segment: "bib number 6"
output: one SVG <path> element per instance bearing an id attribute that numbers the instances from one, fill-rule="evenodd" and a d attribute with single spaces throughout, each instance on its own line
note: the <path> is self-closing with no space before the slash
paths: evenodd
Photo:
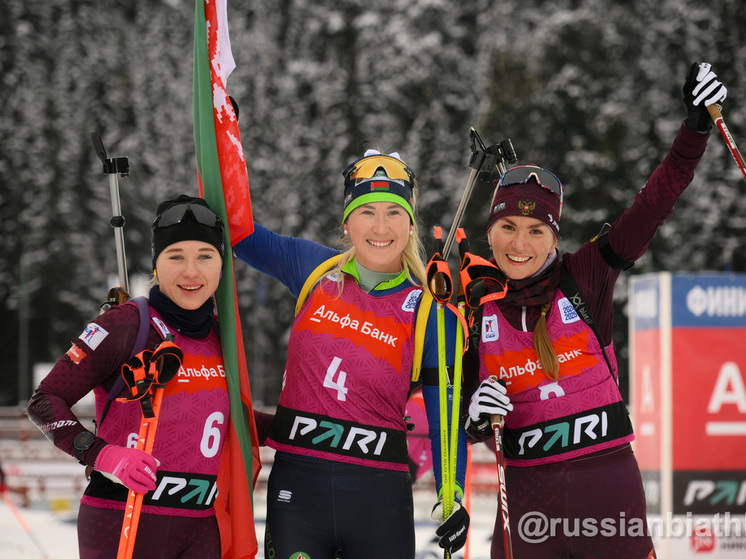
<path id="1" fill-rule="evenodd" d="M 221 433 L 219 426 L 224 424 L 225 418 L 223 412 L 212 412 L 208 417 L 205 423 L 203 434 L 200 444 L 200 449 L 203 455 L 208 458 L 214 457 L 217 453 L 220 447 Z"/>

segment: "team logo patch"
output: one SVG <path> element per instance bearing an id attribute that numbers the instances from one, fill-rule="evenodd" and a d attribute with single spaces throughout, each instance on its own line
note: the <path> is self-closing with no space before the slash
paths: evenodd
<path id="1" fill-rule="evenodd" d="M 482 321 L 482 342 L 486 342 L 495 341 L 499 339 L 499 333 L 497 317 L 495 314 L 488 316 L 483 316 Z"/>
<path id="2" fill-rule="evenodd" d="M 69 349 L 66 354 L 74 364 L 79 365 L 85 356 L 86 358 L 86 353 L 81 350 L 78 346 L 73 343 Z"/>
<path id="3" fill-rule="evenodd" d="M 570 324 L 578 321 L 580 318 L 572 304 L 565 296 L 558 301 L 558 308 L 563 324 Z"/>
<path id="4" fill-rule="evenodd" d="M 95 323 L 89 323 L 83 332 L 79 337 L 90 349 L 95 350 L 108 335 L 107 331 Z"/>
<path id="5" fill-rule="evenodd" d="M 422 290 L 413 290 L 407 297 L 402 305 L 401 309 L 406 312 L 414 312 L 417 302 L 419 298 L 422 293 Z"/>
<path id="6" fill-rule="evenodd" d="M 519 200 L 518 205 L 522 215 L 526 216 L 531 215 L 534 211 L 536 206 L 535 202 L 528 200 Z"/>
<path id="7" fill-rule="evenodd" d="M 164 339 L 171 333 L 167 325 L 161 320 L 157 317 L 152 317 L 152 320 L 155 326 L 160 332 Z"/>
<path id="8" fill-rule="evenodd" d="M 299 552 L 292 554 L 289 559 L 311 559 L 310 555 L 304 552 Z"/>

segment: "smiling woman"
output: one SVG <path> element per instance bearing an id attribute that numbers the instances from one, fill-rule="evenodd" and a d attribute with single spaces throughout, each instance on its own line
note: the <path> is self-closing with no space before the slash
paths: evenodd
<path id="1" fill-rule="evenodd" d="M 316 268 L 327 269 L 298 310 L 288 341 L 288 355 L 277 412 L 266 443 L 277 451 L 267 487 L 266 557 L 310 556 L 319 559 L 333 559 L 344 541 L 342 555 L 359 559 L 414 556 L 414 525 L 412 493 L 406 437 L 405 408 L 409 393 L 422 384 L 436 473 L 440 472 L 438 368 L 439 357 L 434 304 L 423 318 L 426 322 L 421 375 L 413 374 L 415 323 L 426 279 L 414 210 L 417 185 L 413 171 L 395 154 L 383 154 L 371 150 L 344 171 L 343 241 L 349 248 L 343 253 L 307 240 L 279 235 L 255 223 L 254 233 L 233 247 L 236 255 L 253 267 L 283 282 L 297 299 Z M 464 545 L 470 517 L 460 504 L 465 473 L 465 433 L 460 428 L 456 504 L 450 517 L 439 527 L 440 545 L 455 551 Z M 446 312 L 444 356 L 448 368 L 454 364 L 455 314 Z M 434 517 L 443 522 L 443 506 L 435 507 Z M 323 268 L 333 256 L 339 259 L 333 269 Z"/>
<path id="2" fill-rule="evenodd" d="M 182 308 L 192 310 L 199 308 L 213 295 L 219 283 L 222 266 L 222 258 L 217 249 L 211 245 L 202 241 L 189 240 L 175 243 L 166 248 L 157 258 L 155 272 L 161 292 Z"/>
<path id="3" fill-rule="evenodd" d="M 670 150 L 631 205 L 618 219 L 572 253 L 561 253 L 557 247 L 563 198 L 563 185 L 553 173 L 532 164 L 510 168 L 496 183 L 487 226 L 494 262 L 508 278 L 507 293 L 496 283 L 486 291 L 501 291 L 502 298 L 486 300 L 481 310 L 482 332 L 472 347 L 479 360 L 478 373 L 482 382 L 471 400 L 467 428 L 475 439 L 491 435 L 493 416 L 504 416 L 505 473 L 511 530 L 502 531 L 502 515 L 497 516 L 491 559 L 502 559 L 507 546 L 517 556 L 547 559 L 566 556 L 620 558 L 655 556 L 652 541 L 646 529 L 603 537 L 554 533 L 536 542 L 520 538 L 520 519 L 538 511 L 550 518 L 567 519 L 568 511 L 583 522 L 622 517 L 645 528 L 646 504 L 639 468 L 630 444 L 635 435 L 618 385 L 618 368 L 612 340 L 614 287 L 621 273 L 640 258 L 694 176 L 695 168 L 703 155 L 713 123 L 705 106 L 724 101 L 727 92 L 707 63 L 693 63 L 682 91 L 687 113 Z M 574 436 L 556 436 L 569 430 Z M 502 534 L 513 532 L 512 542 Z"/>
<path id="4" fill-rule="evenodd" d="M 345 233 L 349 235 L 350 240 L 356 251 L 357 262 L 363 267 L 373 272 L 382 273 L 399 273 L 402 269 L 401 254 L 408 243 L 413 232 L 413 227 L 408 214 L 401 205 L 388 202 L 371 202 L 359 206 L 350 213 L 347 219 Z"/>
<path id="5" fill-rule="evenodd" d="M 222 222 L 203 199 L 183 195 L 159 204 L 152 228 L 152 250 L 154 271 L 157 281 L 148 295 L 149 315 L 146 340 L 140 340 L 140 312 L 133 302 L 115 305 L 91 322 L 34 392 L 27 409 L 29 417 L 54 444 L 91 469 L 90 482 L 82 498 L 78 518 L 79 556 L 83 559 L 115 555 L 119 546 L 125 508 L 130 490 L 144 495 L 134 547 L 134 557 L 171 557 L 176 549 L 184 556 L 220 558 L 220 529 L 215 515 L 214 496 L 225 480 L 220 464 L 230 419 L 229 397 L 225 376 L 218 372 L 224 367 L 212 296 L 219 285 L 224 246 Z M 157 361 L 162 341 L 171 339 L 182 351 L 178 380 L 163 382 L 153 371 L 163 374 L 165 364 Z M 158 433 L 151 454 L 134 447 L 146 409 L 158 410 Z M 91 390 L 96 394 L 97 418 L 95 434 L 88 431 L 73 413 L 71 407 Z M 107 406 L 108 395 L 124 369 L 131 371 L 136 399 L 125 389 Z M 210 489 L 198 496 L 188 487 L 197 483 Z M 173 485 L 174 478 L 184 490 L 163 492 L 164 484 Z M 162 403 L 158 406 L 150 388 L 158 385 Z M 187 371 L 207 371 L 211 374 L 192 376 Z"/>
<path id="6" fill-rule="evenodd" d="M 493 227 L 489 230 L 488 241 L 497 265 L 510 279 L 517 280 L 532 276 L 541 268 L 556 246 L 557 240 L 548 226 L 541 221 L 527 216 L 504 217 Z"/>

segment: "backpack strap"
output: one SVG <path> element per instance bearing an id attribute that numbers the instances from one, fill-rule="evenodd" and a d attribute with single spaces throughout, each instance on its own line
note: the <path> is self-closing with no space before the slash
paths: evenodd
<path id="1" fill-rule="evenodd" d="M 415 320 L 415 329 L 414 352 L 411 381 L 415 382 L 419 381 L 422 368 L 422 359 L 424 348 L 424 342 L 430 310 L 434 299 L 429 290 L 423 290 L 419 308 Z"/>
<path id="2" fill-rule="evenodd" d="M 150 325 L 150 312 L 148 299 L 143 296 L 132 298 L 129 302 L 136 304 L 139 312 L 139 324 L 136 339 L 129 357 L 130 359 L 145 349 L 148 341 Z M 102 412 L 101 418 L 97 427 L 101 426 L 112 402 L 121 392 L 127 385 L 123 376 L 120 374 L 108 394 L 106 403 Z"/>
<path id="3" fill-rule="evenodd" d="M 466 410 L 468 413 L 468 404 L 480 384 L 479 379 L 480 364 L 479 349 L 481 338 L 481 334 L 483 310 L 483 305 L 481 304 L 476 308 L 466 306 L 466 319 L 469 329 L 468 343 L 467 350 L 462 358 L 463 390 L 463 400 L 466 404 Z"/>
<path id="4" fill-rule="evenodd" d="M 137 336 L 130 357 L 136 355 L 145 349 L 146 347 L 149 335 L 150 317 L 150 312 L 148 299 L 143 296 L 132 298 L 131 301 L 137 305 L 139 313 L 139 324 Z"/>
<path id="5" fill-rule="evenodd" d="M 344 254 L 338 254 L 324 261 L 315 268 L 305 281 L 297 300 L 295 310 L 296 317 L 305 302 L 311 290 L 318 281 L 326 275 L 329 271 L 335 267 Z"/>
<path id="6" fill-rule="evenodd" d="M 613 377 L 613 369 L 609 358 L 605 350 L 606 344 L 595 321 L 592 316 L 585 300 L 582 295 L 580 289 L 563 261 L 561 265 L 559 284 L 560 289 L 570 302 L 577 313 L 584 322 L 591 328 L 598 340 L 610 373 Z"/>

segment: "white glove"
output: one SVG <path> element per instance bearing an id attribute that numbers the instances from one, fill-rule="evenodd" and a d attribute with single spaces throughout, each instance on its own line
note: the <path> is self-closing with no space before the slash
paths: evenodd
<path id="1" fill-rule="evenodd" d="M 710 64 L 705 62 L 700 64 L 695 62 L 691 66 L 682 90 L 684 103 L 687 111 L 686 126 L 691 130 L 701 133 L 709 133 L 713 126 L 713 121 L 706 107 L 713 104 L 722 104 L 727 95 L 727 89 L 717 78 Z"/>
<path id="2" fill-rule="evenodd" d="M 514 409 L 507 394 L 507 389 L 505 385 L 500 383 L 495 376 L 484 379 L 472 397 L 469 408 L 469 415 L 472 422 L 478 423 L 486 417 L 497 415 L 503 416 Z"/>
<path id="3" fill-rule="evenodd" d="M 692 104 L 697 107 L 701 102 L 705 106 L 723 102 L 727 95 L 727 89 L 717 78 L 716 74 L 712 70 L 710 64 L 704 62 L 700 64 L 695 80 L 697 84 L 692 91 L 693 98 Z"/>

